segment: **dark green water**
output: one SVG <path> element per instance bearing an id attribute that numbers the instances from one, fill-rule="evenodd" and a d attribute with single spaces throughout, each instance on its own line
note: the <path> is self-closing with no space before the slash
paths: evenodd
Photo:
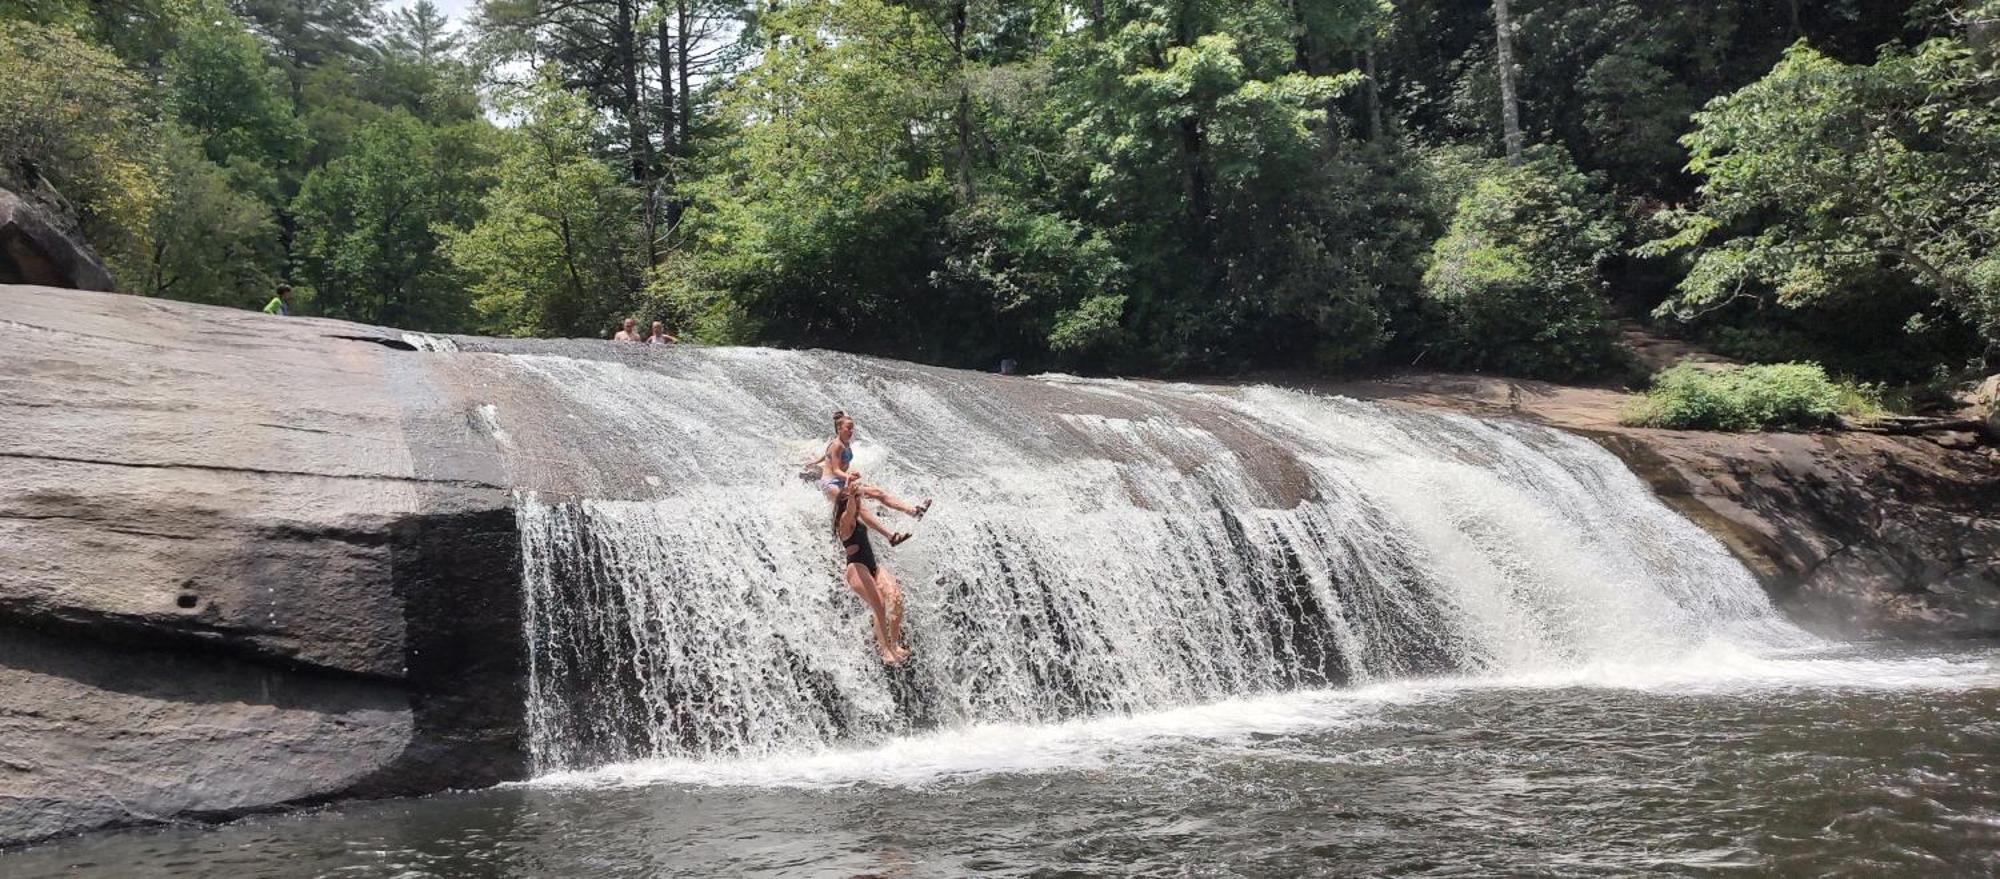
<path id="1" fill-rule="evenodd" d="M 1290 694 L 1153 715 L 1060 725 L 947 731 L 859 750 L 789 758 L 633 766 L 495 790 L 249 819 L 231 825 L 126 831 L 68 840 L 0 855 L 0 876 L 590 876 L 1355 875 L 2000 875 L 2000 653 L 1980 648 L 1926 656 L 1868 654 L 1852 650 L 1778 661 L 1722 657 L 1669 669 L 1586 672 L 1500 682 L 1385 686 L 1344 693 Z"/>

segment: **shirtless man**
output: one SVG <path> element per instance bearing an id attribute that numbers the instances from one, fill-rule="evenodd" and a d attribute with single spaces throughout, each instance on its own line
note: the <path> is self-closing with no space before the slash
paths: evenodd
<path id="1" fill-rule="evenodd" d="M 627 318 L 622 322 L 621 327 L 612 337 L 614 341 L 639 343 L 643 341 L 637 329 L 637 320 L 632 318 Z"/>
<path id="2" fill-rule="evenodd" d="M 851 469 L 853 457 L 852 443 L 855 423 L 843 410 L 834 414 L 835 438 L 830 442 L 824 454 L 814 462 L 821 468 L 821 477 L 818 484 L 830 501 L 837 501 L 841 490 L 851 484 L 859 484 L 859 492 L 862 497 L 881 503 L 885 506 L 916 518 L 922 518 L 933 502 L 927 499 L 920 504 L 913 505 L 872 484 L 860 484 L 860 472 Z"/>

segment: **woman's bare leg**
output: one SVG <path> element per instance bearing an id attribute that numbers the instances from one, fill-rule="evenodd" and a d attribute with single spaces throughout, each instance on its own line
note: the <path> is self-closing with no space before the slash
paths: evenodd
<path id="1" fill-rule="evenodd" d="M 893 663 L 901 660 L 889 633 L 886 608 L 879 593 L 878 585 L 863 566 L 849 563 L 845 568 L 845 577 L 851 590 L 861 597 L 871 610 L 874 630 L 880 656 L 885 663 Z"/>
<path id="2" fill-rule="evenodd" d="M 878 598 L 885 610 L 887 628 L 891 644 L 899 659 L 906 658 L 910 653 L 904 644 L 902 625 L 904 613 L 904 603 L 899 583 L 885 565 L 879 565 L 873 580 Z"/>
<path id="3" fill-rule="evenodd" d="M 858 517 L 866 526 L 887 538 L 894 539 L 896 533 L 887 528 L 876 516 L 864 507 L 858 511 Z"/>
<path id="4" fill-rule="evenodd" d="M 919 516 L 928 508 L 928 504 L 921 508 L 891 494 L 885 490 L 873 485 L 864 485 L 861 490 L 864 496 L 883 505 L 907 515 Z"/>

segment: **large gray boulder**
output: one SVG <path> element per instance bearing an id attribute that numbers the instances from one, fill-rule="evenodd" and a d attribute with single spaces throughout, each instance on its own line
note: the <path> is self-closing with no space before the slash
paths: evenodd
<path id="1" fill-rule="evenodd" d="M 97 291 L 114 290 L 114 279 L 85 242 L 65 231 L 48 211 L 5 189 L 0 189 L 0 284 L 31 284 Z"/>
<path id="2" fill-rule="evenodd" d="M 375 328 L 96 293 L 0 285 L 0 528 L 0 845 L 97 827 L 183 816 L 220 817 L 283 805 L 491 784 L 523 775 L 521 602 L 511 497 L 451 388 L 439 387 L 398 340 Z"/>

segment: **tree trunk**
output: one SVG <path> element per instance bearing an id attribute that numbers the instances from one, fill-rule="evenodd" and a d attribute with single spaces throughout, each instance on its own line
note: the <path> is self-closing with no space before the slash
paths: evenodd
<path id="1" fill-rule="evenodd" d="M 690 33 L 692 26 L 691 0 L 675 0 L 676 14 L 676 61 L 678 66 L 679 124 L 683 144 L 690 134 L 692 94 L 690 87 Z"/>
<path id="2" fill-rule="evenodd" d="M 617 0 L 617 23 L 613 44 L 620 83 L 621 112 L 626 122 L 631 179 L 641 188 L 644 232 L 644 255 L 648 266 L 657 265 L 658 255 L 655 247 L 657 223 L 657 212 L 651 180 L 654 161 L 650 136 L 644 117 L 639 86 L 640 61 L 638 57 L 636 0 Z"/>
<path id="3" fill-rule="evenodd" d="M 1177 123 L 1182 155 L 1184 179 L 1189 212 L 1195 233 L 1194 248 L 1200 251 L 1208 251 L 1210 243 L 1210 218 L 1212 211 L 1211 183 L 1206 165 L 1205 132 L 1200 117 L 1191 115 L 1180 119 Z M 1189 46 L 1194 42 L 1193 1 L 1185 0 L 1175 6 L 1173 46 Z M 1166 59 L 1163 52 L 1155 51 L 1153 62 L 1156 66 L 1164 66 Z"/>
<path id="4" fill-rule="evenodd" d="M 644 121 L 639 85 L 639 61 L 637 47 L 635 0 L 617 0 L 617 23 L 613 38 L 614 62 L 617 66 L 620 88 L 620 112 L 624 116 L 629 137 L 628 154 L 632 179 L 642 184 L 650 177 L 651 155 L 652 150 L 650 136 Z"/>
<path id="5" fill-rule="evenodd" d="M 1290 11 L 1293 21 L 1292 47 L 1294 55 L 1293 67 L 1296 72 L 1313 74 L 1310 49 L 1302 4 L 1305 0 L 1290 0 Z"/>
<path id="6" fill-rule="evenodd" d="M 1206 230 L 1212 209 L 1211 186 L 1206 168 L 1205 137 L 1200 121 L 1192 116 L 1181 120 L 1179 125 L 1182 141 L 1184 165 L 1187 181 L 1190 212 L 1198 228 Z"/>
<path id="7" fill-rule="evenodd" d="M 675 159 L 680 156 L 686 142 L 685 133 L 681 128 L 677 99 L 675 55 L 667 0 L 662 0 L 660 18 L 657 26 L 658 74 L 661 91 L 660 111 L 659 115 L 662 141 L 660 168 L 656 187 L 661 213 L 661 227 L 656 233 L 661 237 L 669 236 L 678 225 L 684 209 L 677 196 Z M 685 95 L 678 99 L 684 103 Z"/>
<path id="8" fill-rule="evenodd" d="M 1502 106 L 1503 140 L 1508 163 L 1518 165 L 1521 161 L 1523 142 L 1518 109 L 1517 76 L 1513 47 L 1513 22 L 1507 0 L 1494 0 L 1493 5 L 1496 33 L 1497 62 Z"/>
<path id="9" fill-rule="evenodd" d="M 660 117 L 663 153 L 668 160 L 679 154 L 681 142 L 676 105 L 675 67 L 673 63 L 674 51 L 666 5 L 663 1 L 660 19 L 657 26 L 658 74 L 661 91 Z"/>
<path id="10" fill-rule="evenodd" d="M 958 98 L 956 112 L 956 153 L 958 183 L 961 199 L 969 205 L 975 198 L 972 163 L 972 131 L 971 108 L 965 49 L 965 38 L 968 22 L 968 0 L 954 0 L 952 16 L 952 40 L 958 66 Z"/>
<path id="11" fill-rule="evenodd" d="M 1375 44 L 1371 35 L 1363 54 L 1363 71 L 1366 78 L 1364 94 L 1366 106 L 1368 126 L 1368 136 L 1371 141 L 1380 138 L 1383 130 L 1379 83 L 1377 72 Z"/>

